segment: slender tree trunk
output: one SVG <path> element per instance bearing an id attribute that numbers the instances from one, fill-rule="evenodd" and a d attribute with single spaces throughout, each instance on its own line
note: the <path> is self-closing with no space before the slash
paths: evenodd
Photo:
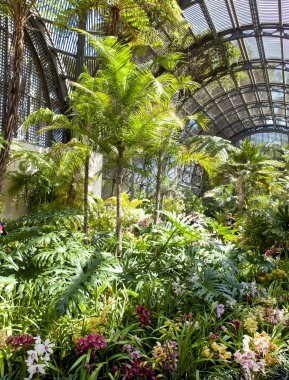
<path id="1" fill-rule="evenodd" d="M 12 73 L 8 93 L 8 108 L 4 124 L 4 145 L 0 152 L 0 192 L 2 192 L 4 176 L 9 162 L 10 151 L 13 135 L 17 130 L 18 121 L 19 115 L 18 111 L 21 88 L 23 62 L 24 42 L 24 31 L 25 19 L 20 15 L 16 15 L 14 21 L 15 25 L 15 29 L 13 41 L 13 47 L 14 55 L 12 61 Z"/>
<path id="2" fill-rule="evenodd" d="M 118 144 L 118 155 L 116 171 L 116 198 L 117 202 L 116 209 L 117 207 L 116 224 L 116 252 L 117 256 L 120 256 L 122 252 L 122 202 L 121 198 L 122 190 L 123 175 L 124 157 L 124 153 L 125 147 L 123 143 Z"/>
<path id="3" fill-rule="evenodd" d="M 74 179 L 72 179 L 68 190 L 67 197 L 67 205 L 72 208 L 74 205 L 75 200 L 76 196 L 76 192 L 74 188 Z"/>
<path id="4" fill-rule="evenodd" d="M 159 153 L 157 160 L 157 168 L 156 185 L 156 189 L 155 206 L 155 210 L 154 223 L 156 224 L 159 218 L 160 205 L 161 197 L 161 185 L 162 167 L 162 160 L 161 153 Z"/>
<path id="5" fill-rule="evenodd" d="M 130 200 L 133 200 L 135 196 L 135 172 L 133 168 L 132 169 L 132 171 L 130 181 Z M 133 167 L 133 163 L 134 163 L 132 159 L 132 167 Z"/>
<path id="6" fill-rule="evenodd" d="M 110 197 L 113 197 L 114 196 L 114 192 L 116 181 L 116 169 L 115 171 L 114 169 L 113 174 L 111 185 L 111 188 Z"/>
<path id="7" fill-rule="evenodd" d="M 87 238 L 88 230 L 88 196 L 89 176 L 89 166 L 90 156 L 88 152 L 85 159 L 85 167 L 84 184 L 84 191 L 83 206 L 84 216 L 83 231 L 86 236 L 86 238 L 85 243 L 88 244 Z"/>
<path id="8" fill-rule="evenodd" d="M 77 47 L 76 64 L 75 75 L 77 80 L 79 76 L 83 73 L 84 69 L 84 65 L 85 47 L 85 35 L 81 33 L 78 33 Z M 78 27 L 83 30 L 86 31 L 87 17 L 87 13 L 85 12 L 79 15 L 79 23 Z"/>
<path id="9" fill-rule="evenodd" d="M 238 209 L 241 210 L 242 210 L 244 204 L 245 188 L 245 180 L 242 176 L 240 177 L 239 177 L 237 185 L 237 191 Z"/>

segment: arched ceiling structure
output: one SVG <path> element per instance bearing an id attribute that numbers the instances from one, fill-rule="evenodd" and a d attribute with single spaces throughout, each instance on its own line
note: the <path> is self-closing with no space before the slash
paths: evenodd
<path id="1" fill-rule="evenodd" d="M 204 51 L 212 46 L 218 47 L 224 63 L 219 69 L 214 70 L 203 79 L 200 87 L 194 95 L 184 103 L 184 107 L 189 114 L 200 111 L 209 117 L 211 134 L 233 140 L 237 140 L 254 133 L 275 131 L 288 134 L 289 122 L 288 118 L 289 112 L 289 0 L 179 0 L 184 16 L 190 24 L 194 35 L 206 35 L 206 43 L 201 47 Z M 197 49 L 197 42 L 189 48 L 191 58 Z M 227 53 L 228 49 L 235 49 L 235 54 L 229 58 Z M 191 66 L 188 71 L 193 73 L 195 67 Z"/>
<path id="2" fill-rule="evenodd" d="M 236 141 L 247 136 L 260 132 L 275 132 L 289 134 L 289 106 L 287 102 L 289 98 L 289 19 L 289 0 L 178 0 L 184 16 L 189 23 L 192 31 L 188 45 L 182 46 L 189 58 L 184 71 L 200 82 L 198 90 L 183 102 L 183 108 L 187 114 L 202 112 L 210 118 L 210 133 L 215 135 Z M 45 3 L 34 14 L 30 21 L 32 27 L 27 29 L 27 38 L 35 48 L 35 53 L 38 57 L 39 66 L 48 81 L 46 90 L 50 101 L 57 100 L 58 104 L 62 103 L 65 97 L 65 79 L 75 79 L 77 72 L 77 54 L 79 42 L 76 31 L 59 29 L 54 24 L 59 8 L 69 7 L 67 0 L 59 0 L 55 9 Z M 103 20 L 98 10 L 91 10 L 86 25 L 87 30 L 97 35 L 102 34 Z M 88 43 L 84 46 L 84 64 L 92 74 L 97 70 L 98 63 L 94 51 Z M 164 30 L 165 48 L 172 43 L 168 30 Z M 163 52 L 151 50 L 145 59 L 150 59 L 157 53 Z M 70 26 L 79 26 L 76 18 Z"/>

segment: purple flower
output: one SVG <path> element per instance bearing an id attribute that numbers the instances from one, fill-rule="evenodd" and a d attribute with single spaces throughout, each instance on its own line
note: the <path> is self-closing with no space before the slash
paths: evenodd
<path id="1" fill-rule="evenodd" d="M 133 359 L 137 359 L 141 357 L 141 353 L 139 351 L 135 350 L 136 351 L 132 351 L 130 354 L 130 357 Z"/>
<path id="2" fill-rule="evenodd" d="M 151 315 L 151 311 L 148 309 L 144 308 L 144 306 L 143 305 L 139 305 L 136 307 L 136 311 L 138 315 L 140 326 L 143 328 L 147 326 L 151 325 L 151 318 L 150 320 Z"/>
<path id="3" fill-rule="evenodd" d="M 123 352 L 129 353 L 133 351 L 133 346 L 130 344 L 125 344 L 122 349 L 122 353 Z"/>
<path id="4" fill-rule="evenodd" d="M 223 315 L 225 310 L 225 306 L 222 304 L 218 304 L 216 308 L 217 317 L 219 318 Z"/>

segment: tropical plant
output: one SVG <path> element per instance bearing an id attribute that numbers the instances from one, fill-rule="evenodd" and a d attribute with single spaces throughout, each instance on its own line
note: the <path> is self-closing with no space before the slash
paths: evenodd
<path id="1" fill-rule="evenodd" d="M 75 1 L 69 0 L 70 7 L 58 15 L 57 22 L 59 25 L 66 26 L 69 24 L 69 20 L 74 19 L 77 14 L 83 25 L 90 9 L 100 10 L 103 23 L 101 32 L 105 35 L 117 37 L 118 41 L 129 42 L 133 45 L 142 45 L 147 46 L 156 44 L 158 45 L 162 44 L 162 39 L 160 31 L 155 26 L 156 22 L 159 23 L 169 22 L 171 27 L 178 25 L 188 29 L 188 25 L 182 16 L 179 6 L 176 0 L 171 0 L 167 1 L 163 0 L 152 1 L 136 0 L 115 0 L 112 2 L 108 0 L 82 0 L 76 3 Z"/>
<path id="2" fill-rule="evenodd" d="M 235 189 L 238 200 L 238 207 L 240 211 L 244 207 L 244 203 L 250 190 L 250 185 L 254 184 L 256 192 L 256 185 L 267 189 L 274 178 L 280 174 L 280 170 L 284 167 L 284 164 L 278 161 L 270 159 L 262 152 L 262 146 L 255 145 L 249 140 L 244 140 L 240 147 L 231 152 L 230 159 L 219 167 L 219 179 L 232 181 L 235 185 Z"/>
<path id="3" fill-rule="evenodd" d="M 9 173 L 9 177 L 12 182 L 9 191 L 10 195 L 16 200 L 25 201 L 29 211 L 31 211 L 38 207 L 53 209 L 72 207 L 81 207 L 83 203 L 83 185 L 85 178 L 83 167 L 87 156 L 89 147 L 73 138 L 68 144 L 59 143 L 55 144 L 50 150 L 43 152 L 26 151 L 22 148 L 13 150 L 11 154 L 11 160 L 18 163 L 19 170 Z"/>
<path id="4" fill-rule="evenodd" d="M 54 128 L 71 128 L 80 135 L 85 136 L 103 153 L 115 164 L 117 182 L 117 220 L 116 227 L 117 249 L 118 255 L 121 251 L 122 227 L 121 197 L 124 166 L 131 161 L 132 157 L 140 155 L 144 148 L 154 145 L 155 137 L 160 134 L 159 130 L 165 131 L 170 125 L 182 124 L 176 113 L 172 101 L 173 95 L 182 88 L 190 88 L 191 84 L 189 78 L 177 78 L 170 74 L 164 74 L 157 78 L 153 76 L 152 72 L 144 67 L 136 64 L 132 59 L 132 49 L 128 46 L 117 43 L 115 39 L 110 37 L 102 40 L 89 36 L 91 43 L 102 58 L 100 69 L 94 78 L 87 74 L 82 75 L 80 83 L 73 83 L 76 89 L 71 96 L 71 105 L 74 114 L 86 122 L 70 124 L 66 122 L 62 124 L 64 117 L 53 117 L 50 110 L 44 111 L 48 117 L 45 121 L 52 122 Z M 33 123 L 38 119 L 43 120 L 43 110 L 31 115 L 28 122 Z"/>

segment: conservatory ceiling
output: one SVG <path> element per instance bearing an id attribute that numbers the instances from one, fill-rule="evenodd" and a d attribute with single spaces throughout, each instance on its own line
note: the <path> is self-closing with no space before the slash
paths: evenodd
<path id="1" fill-rule="evenodd" d="M 289 95 L 289 49 L 289 0 L 179 0 L 184 16 L 190 25 L 192 34 L 189 46 L 183 47 L 189 58 L 185 71 L 194 77 L 195 63 L 199 54 L 205 54 L 210 49 L 217 49 L 223 63 L 217 69 L 212 61 L 212 69 L 199 79 L 200 87 L 192 96 L 184 100 L 183 108 L 187 114 L 202 112 L 210 119 L 210 130 L 212 134 L 233 140 L 239 140 L 245 136 L 260 132 L 275 132 L 288 133 Z M 60 79 L 75 79 L 77 60 L 77 35 L 75 31 L 60 30 L 53 25 L 56 12 L 45 4 L 34 17 L 44 24 L 50 37 L 46 40 L 50 51 L 57 56 L 62 65 L 60 72 Z M 88 17 L 86 29 L 95 34 L 100 34 L 103 25 L 99 12 L 93 10 Z M 95 73 L 98 67 L 92 48 L 86 43 L 85 48 L 85 64 L 91 73 Z M 167 47 L 170 43 L 168 31 L 163 31 L 167 39 Z M 57 2 L 65 7 L 66 0 Z M 228 54 L 228 50 L 232 50 L 235 54 Z M 151 56 L 156 52 L 150 51 Z"/>
<path id="2" fill-rule="evenodd" d="M 187 100 L 184 106 L 190 114 L 201 110 L 211 119 L 211 128 L 212 134 L 230 139 L 236 140 L 257 132 L 275 131 L 284 133 L 288 132 L 289 90 L 287 86 L 289 79 L 289 0 L 180 0 L 179 2 L 185 17 L 190 24 L 193 33 L 198 35 L 209 34 L 207 48 L 211 43 L 219 47 L 225 63 L 225 67 L 202 81 L 201 86 L 191 99 Z M 237 53 L 233 59 L 226 58 L 226 51 L 229 43 L 236 48 Z M 190 52 L 194 55 L 194 45 Z"/>

